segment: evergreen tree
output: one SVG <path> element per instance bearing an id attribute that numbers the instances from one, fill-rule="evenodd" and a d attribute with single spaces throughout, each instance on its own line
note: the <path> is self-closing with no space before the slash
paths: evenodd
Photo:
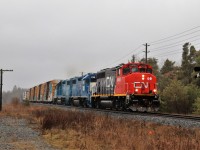
<path id="1" fill-rule="evenodd" d="M 196 54 L 196 50 L 195 50 L 194 46 L 191 46 L 191 48 L 189 43 L 185 43 L 183 46 L 182 61 L 180 74 L 179 72 L 179 78 L 183 83 L 183 84 L 187 85 L 187 84 L 191 83 L 192 79 L 192 75 L 193 69 L 195 65 Z"/>
<path id="2" fill-rule="evenodd" d="M 165 60 L 167 61 L 165 61 L 163 66 L 162 67 L 160 71 L 162 75 L 163 74 L 168 73 L 168 72 L 173 71 L 175 62 L 173 62 L 168 59 Z"/>
<path id="3" fill-rule="evenodd" d="M 155 75 L 159 80 L 160 75 L 159 71 L 158 62 L 156 58 L 148 58 L 147 63 L 152 66 L 154 76 Z"/>

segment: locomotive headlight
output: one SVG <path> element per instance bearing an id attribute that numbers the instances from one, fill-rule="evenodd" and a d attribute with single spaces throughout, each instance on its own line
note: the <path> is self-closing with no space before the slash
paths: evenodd
<path id="1" fill-rule="evenodd" d="M 142 80 L 144 80 L 145 75 L 142 75 Z"/>
<path id="2" fill-rule="evenodd" d="M 138 89 L 135 89 L 135 92 L 138 92 Z"/>
<path id="3" fill-rule="evenodd" d="M 153 92 L 156 93 L 157 91 L 158 90 L 154 89 Z"/>

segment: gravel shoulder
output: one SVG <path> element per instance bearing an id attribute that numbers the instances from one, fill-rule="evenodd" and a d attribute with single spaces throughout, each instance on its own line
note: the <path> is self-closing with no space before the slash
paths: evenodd
<path id="1" fill-rule="evenodd" d="M 56 150 L 52 146 L 45 142 L 41 135 L 40 131 L 38 131 L 31 128 L 27 120 L 23 119 L 19 119 L 11 117 L 4 117 L 0 116 L 0 150 L 26 150 L 24 149 L 33 150 Z"/>

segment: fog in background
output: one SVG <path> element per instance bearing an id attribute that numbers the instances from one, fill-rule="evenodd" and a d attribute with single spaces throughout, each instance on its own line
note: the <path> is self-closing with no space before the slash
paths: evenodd
<path id="1" fill-rule="evenodd" d="M 54 79 L 64 79 L 79 75 L 83 72 L 95 72 L 101 69 L 114 66 L 119 64 L 128 62 L 131 58 L 131 54 L 137 54 L 137 59 L 143 58 L 145 47 L 141 46 L 138 50 L 137 47 L 145 43 L 149 43 L 181 32 L 195 27 L 200 25 L 200 20 L 199 16 L 200 12 L 199 8 L 200 4 L 200 0 L 169 0 L 165 1 L 157 0 L 0 0 L 0 68 L 5 69 L 13 69 L 15 72 L 5 72 L 3 90 L 12 90 L 14 84 L 23 88 L 28 88 L 46 81 Z M 162 52 L 181 50 L 183 43 L 172 49 L 161 50 L 154 53 L 148 53 L 149 57 L 156 57 L 161 65 L 166 58 L 173 60 L 180 64 L 181 57 L 181 53 L 165 56 L 161 56 Z M 154 47 L 150 45 L 149 49 Z M 199 48 L 198 44 L 196 47 Z"/>

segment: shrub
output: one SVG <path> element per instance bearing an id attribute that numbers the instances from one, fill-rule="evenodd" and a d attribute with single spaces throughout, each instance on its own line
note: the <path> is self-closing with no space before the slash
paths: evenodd
<path id="1" fill-rule="evenodd" d="M 179 81 L 175 80 L 172 80 L 172 81 L 163 91 L 161 95 L 161 99 L 163 106 L 162 105 L 163 110 L 172 113 L 184 113 L 184 114 L 188 113 L 189 107 L 188 103 L 189 104 L 188 98 L 187 91 L 186 87 Z"/>
<path id="2" fill-rule="evenodd" d="M 195 101 L 193 105 L 193 113 L 198 114 L 200 114 L 200 97 L 198 97 Z"/>
<path id="3" fill-rule="evenodd" d="M 76 126 L 86 125 L 87 124 L 89 128 L 89 123 L 93 120 L 94 116 L 92 113 L 88 113 L 76 112 L 69 110 L 70 111 L 65 111 L 58 109 L 48 109 L 46 110 L 37 110 L 33 112 L 36 117 L 38 118 L 42 118 L 42 121 L 40 122 L 42 126 L 42 129 L 46 129 L 59 128 L 65 129 L 66 127 L 71 128 L 75 127 Z"/>
<path id="4" fill-rule="evenodd" d="M 11 101 L 11 104 L 14 106 L 18 106 L 20 103 L 20 101 L 18 97 L 13 97 Z"/>

